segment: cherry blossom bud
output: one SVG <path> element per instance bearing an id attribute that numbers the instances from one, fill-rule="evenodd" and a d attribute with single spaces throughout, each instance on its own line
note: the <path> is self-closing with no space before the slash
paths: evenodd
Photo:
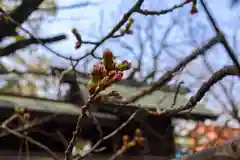
<path id="1" fill-rule="evenodd" d="M 117 67 L 118 70 L 122 71 L 129 70 L 131 67 L 131 63 L 130 63 L 126 60 L 125 60 L 121 62 Z"/>
<path id="2" fill-rule="evenodd" d="M 126 146 L 128 145 L 129 141 L 129 137 L 126 135 L 124 135 L 123 138 L 123 145 Z"/>
<path id="3" fill-rule="evenodd" d="M 80 34 L 79 33 L 75 27 L 74 29 L 73 27 L 72 32 L 76 38 L 78 42 L 76 43 L 75 48 L 76 49 L 80 48 L 82 43 L 82 39 Z"/>
<path id="4" fill-rule="evenodd" d="M 143 133 L 142 132 L 138 127 L 135 131 L 135 135 L 138 136 L 139 136 Z"/>
<path id="5" fill-rule="evenodd" d="M 143 146 L 144 144 L 145 138 L 143 137 L 139 137 L 137 141 L 139 145 Z"/>
<path id="6" fill-rule="evenodd" d="M 193 15 L 197 13 L 198 11 L 196 5 L 192 5 L 191 12 L 190 10 L 191 15 Z"/>
<path id="7" fill-rule="evenodd" d="M 108 70 L 109 71 L 115 69 L 115 65 L 114 58 L 112 51 L 111 51 L 108 49 L 104 51 L 103 56 L 103 63 L 107 71 Z"/>
<path id="8" fill-rule="evenodd" d="M 123 76 L 123 71 L 122 73 L 121 71 L 117 73 L 116 81 L 117 80 L 121 80 Z"/>

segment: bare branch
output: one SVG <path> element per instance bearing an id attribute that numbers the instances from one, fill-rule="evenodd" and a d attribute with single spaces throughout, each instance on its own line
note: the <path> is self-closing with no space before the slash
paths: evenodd
<path id="1" fill-rule="evenodd" d="M 172 109 L 176 103 L 178 94 L 182 84 L 184 84 L 184 83 L 182 80 L 177 86 L 177 87 L 174 97 L 173 102 L 171 106 Z"/>
<path id="2" fill-rule="evenodd" d="M 14 130 L 7 127 L 8 124 L 12 122 L 12 121 L 16 119 L 20 119 L 21 122 L 25 123 L 26 121 L 20 114 L 16 113 L 11 116 L 12 117 L 7 118 L 4 122 L 2 122 L 0 127 L 4 130 L 15 136 L 28 141 L 45 150 L 50 156 L 56 160 L 58 160 L 58 159 L 55 153 L 51 151 L 48 147 L 33 139 L 27 136 L 26 135 L 24 131 L 24 135 L 20 134 L 19 132 L 15 131 Z"/>
<path id="3" fill-rule="evenodd" d="M 237 59 L 236 55 L 233 50 L 228 43 L 225 37 L 225 36 L 218 26 L 214 19 L 209 10 L 204 2 L 204 0 L 200 0 L 201 3 L 210 21 L 212 26 L 214 27 L 216 34 L 220 34 L 222 37 L 221 41 L 220 41 L 226 50 L 229 56 L 232 60 L 233 62 L 236 66 L 238 70 L 239 75 L 240 77 L 240 65 Z"/>
<path id="4" fill-rule="evenodd" d="M 185 0 L 185 1 L 178 5 L 174 5 L 174 6 L 168 9 L 163 10 L 159 11 L 153 11 L 145 10 L 141 9 L 137 11 L 139 13 L 145 15 L 161 15 L 166 14 L 170 12 L 171 12 L 176 9 L 181 8 L 185 5 L 191 2 L 192 1 Z"/>
<path id="5" fill-rule="evenodd" d="M 102 88 L 98 88 L 94 93 L 95 94 L 92 94 L 84 106 L 81 108 L 80 115 L 78 118 L 75 130 L 73 133 L 72 139 L 71 139 L 65 152 L 65 160 L 71 160 L 72 158 L 72 150 L 77 138 L 77 136 L 81 127 L 81 123 L 83 118 L 86 116 L 87 116 L 89 107 L 90 107 L 90 104 L 94 101 L 96 97 L 102 90 Z"/>
<path id="6" fill-rule="evenodd" d="M 38 38 L 33 34 L 29 31 L 23 27 L 22 27 L 20 23 L 19 23 L 13 18 L 5 12 L 6 11 L 1 10 L 1 14 L 2 12 L 4 17 L 5 15 L 11 22 L 12 23 L 17 24 L 15 25 L 19 26 L 20 29 L 32 37 L 32 38 L 37 40 L 39 44 L 40 44 L 49 51 L 54 54 L 57 55 L 57 56 L 67 60 L 78 61 L 79 61 L 87 57 L 88 55 L 89 57 L 89 54 L 85 54 L 79 58 L 75 59 L 74 59 L 70 57 L 66 57 L 60 54 L 46 45 L 46 44 L 41 41 L 42 40 Z M 81 43 L 92 44 L 95 42 L 84 41 Z"/>
<path id="7" fill-rule="evenodd" d="M 93 54 L 98 47 L 102 44 L 108 39 L 114 36 L 115 32 L 117 32 L 128 20 L 132 14 L 138 10 L 139 10 L 139 9 L 144 1 L 145 0 L 138 0 L 135 4 L 129 11 L 124 14 L 122 18 L 110 32 L 98 42 L 98 44 L 91 50 L 89 54 L 93 55 Z M 93 56 L 95 58 L 100 59 L 99 57 Z"/>
<path id="8" fill-rule="evenodd" d="M 142 109 L 139 109 L 137 110 L 123 123 L 112 132 L 106 136 L 101 138 L 91 149 L 88 153 L 83 156 L 80 156 L 76 159 L 79 160 L 86 158 L 90 153 L 91 153 L 104 141 L 112 137 L 120 131 L 132 121 L 137 115 L 137 114 L 141 114 L 139 113 L 145 110 Z"/>
<path id="9" fill-rule="evenodd" d="M 32 14 L 32 12 L 36 10 L 39 5 L 44 1 L 42 0 L 23 0 L 20 6 L 19 6 L 8 15 L 18 22 L 19 23 L 11 23 L 13 22 L 7 23 L 3 20 L 5 19 L 1 19 L 0 22 L 0 42 L 4 37 L 8 36 L 10 36 L 16 31 L 14 30 L 25 21 L 26 21 L 28 17 Z"/>
<path id="10" fill-rule="evenodd" d="M 160 79 L 155 82 L 153 82 L 151 86 L 145 89 L 143 89 L 138 93 L 137 94 L 130 97 L 123 101 L 123 104 L 126 104 L 135 102 L 142 97 L 154 91 L 157 87 L 161 87 L 162 86 L 171 80 L 178 71 L 183 68 L 190 62 L 195 59 L 200 55 L 204 54 L 207 50 L 213 46 L 218 43 L 221 38 L 222 37 L 216 36 L 214 37 L 208 41 L 208 42 L 198 49 L 194 50 L 193 53 L 186 57 L 171 70 L 168 71 L 160 77 Z"/>
<path id="11" fill-rule="evenodd" d="M 13 130 L 16 132 L 21 132 L 26 131 L 38 125 L 40 125 L 50 121 L 57 117 L 57 115 L 52 115 L 45 117 L 41 119 L 28 123 L 29 124 L 22 126 L 24 127 L 19 127 Z M 0 138 L 1 138 L 10 134 L 9 132 L 2 132 L 4 133 L 0 133 Z"/>
<path id="12" fill-rule="evenodd" d="M 229 96 L 231 95 L 229 94 L 227 89 L 223 83 L 222 84 L 220 80 L 219 84 L 223 92 L 223 93 L 227 99 L 230 104 L 232 108 L 231 114 L 233 117 L 234 118 L 240 122 L 239 113 L 238 108 L 236 103 L 235 105 L 235 102 L 233 98 L 234 97 Z M 204 62 L 209 71 L 213 74 L 213 70 L 211 66 L 208 62 L 206 58 L 204 56 Z"/>
<path id="13" fill-rule="evenodd" d="M 38 8 L 38 10 L 43 11 L 59 10 L 69 10 L 83 7 L 92 6 L 98 5 L 100 3 L 86 2 L 79 2 L 79 3 L 63 6 L 59 6 L 48 8 Z"/>
<path id="14" fill-rule="evenodd" d="M 224 77 L 229 76 L 237 76 L 238 74 L 237 68 L 233 65 L 229 66 L 224 67 L 216 72 L 204 83 L 202 85 L 198 90 L 196 94 L 190 98 L 188 102 L 184 105 L 180 107 L 175 109 L 171 109 L 167 110 L 163 113 L 161 114 L 169 114 L 171 115 L 176 114 L 182 111 L 188 110 L 194 107 L 203 97 L 209 90 L 212 86 L 224 78 Z"/>
<path id="15" fill-rule="evenodd" d="M 13 53 L 14 52 L 19 49 L 21 49 L 33 44 L 38 44 L 39 42 L 38 40 L 34 38 L 29 38 L 31 39 L 27 39 L 19 41 L 18 41 L 7 46 L 3 48 L 0 48 L 0 57 L 3 56 L 8 56 L 8 55 Z M 56 36 L 48 38 L 39 38 L 42 42 L 42 43 L 46 44 L 47 43 L 51 43 L 59 41 L 66 39 L 66 36 L 64 35 L 59 35 L 57 36 Z"/>
<path id="16" fill-rule="evenodd" d="M 34 144 L 39 147 L 45 150 L 50 156 L 56 160 L 60 160 L 59 159 L 54 152 L 49 149 L 48 147 L 33 139 L 27 136 L 25 136 L 11 129 L 4 125 L 2 125 L 1 128 L 14 135 L 17 137 L 22 138 L 20 139 L 25 139 L 33 144 Z"/>

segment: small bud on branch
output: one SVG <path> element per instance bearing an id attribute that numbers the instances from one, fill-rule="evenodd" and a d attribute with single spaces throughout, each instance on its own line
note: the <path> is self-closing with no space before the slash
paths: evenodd
<path id="1" fill-rule="evenodd" d="M 82 41 L 81 35 L 79 33 L 75 27 L 74 29 L 73 27 L 72 32 L 76 38 L 77 40 L 75 47 L 75 49 L 77 49 L 81 47 Z"/>

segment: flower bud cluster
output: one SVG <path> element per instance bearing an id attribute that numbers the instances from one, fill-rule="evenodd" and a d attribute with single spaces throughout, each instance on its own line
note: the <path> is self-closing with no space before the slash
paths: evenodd
<path id="1" fill-rule="evenodd" d="M 101 91 L 108 87 L 113 83 L 119 81 L 123 78 L 123 72 L 130 69 L 132 64 L 125 60 L 121 62 L 121 63 L 117 65 L 115 59 L 115 58 L 111 50 L 108 49 L 104 51 L 102 61 L 98 62 L 98 63 L 93 65 L 93 69 L 92 70 L 90 79 L 88 84 L 88 88 L 90 95 L 94 94 L 97 90 L 100 90 Z"/>

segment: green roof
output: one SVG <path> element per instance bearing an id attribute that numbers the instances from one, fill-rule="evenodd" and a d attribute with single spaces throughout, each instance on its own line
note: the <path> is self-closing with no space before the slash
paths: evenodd
<path id="1" fill-rule="evenodd" d="M 63 114 L 76 115 L 76 116 L 80 115 L 80 109 L 75 105 L 68 103 L 61 102 L 49 100 L 45 100 L 30 98 L 24 97 L 10 96 L 0 95 L 0 107 L 10 107 L 14 108 L 15 107 L 20 107 L 25 108 L 31 110 L 42 112 L 47 112 L 59 114 Z M 109 114 L 97 113 L 92 113 L 96 116 L 100 118 L 103 118 L 107 116 L 110 118 L 116 119 L 114 118 L 116 117 Z"/>
<path id="2" fill-rule="evenodd" d="M 58 113 L 63 113 L 67 112 L 73 114 L 79 113 L 79 109 L 75 106 L 71 104 L 59 102 L 51 101 L 40 100 L 31 98 L 20 97 L 14 96 L 9 96 L 1 95 L 0 98 L 0 102 L 5 102 L 4 104 L 0 103 L 3 105 L 5 105 L 8 103 L 16 107 L 21 107 L 31 109 L 38 111 L 44 111 Z"/>
<path id="3" fill-rule="evenodd" d="M 147 106 L 149 108 L 166 109 L 170 109 L 171 105 L 172 105 L 175 94 L 174 92 L 164 92 L 160 90 L 156 90 L 150 94 L 145 96 L 138 100 L 134 103 L 135 105 L 138 104 L 144 107 L 145 106 Z M 117 84 L 111 87 L 106 89 L 105 93 L 114 90 L 119 91 L 122 96 L 127 98 L 136 94 L 140 91 L 139 87 L 133 87 L 121 85 L 117 85 Z M 190 112 L 194 113 L 210 115 L 214 115 L 214 113 L 212 111 L 205 107 L 205 105 L 201 103 L 198 103 L 195 108 Z M 185 95 L 181 94 L 178 94 L 176 102 L 175 107 L 179 107 L 182 105 L 186 104 L 188 99 L 187 99 Z"/>
<path id="4" fill-rule="evenodd" d="M 0 98 L 0 107 L 8 107 L 6 106 L 14 107 L 21 107 L 37 111 L 43 112 L 47 112 L 63 114 L 79 115 L 80 114 L 80 110 L 79 109 L 76 105 L 68 103 L 56 101 L 49 100 L 45 100 L 23 97 L 1 95 Z M 174 94 L 172 93 L 165 93 L 161 91 L 157 90 L 158 91 L 154 91 L 151 95 L 148 95 L 142 98 L 136 102 L 136 104 L 140 104 L 142 107 L 146 106 L 149 108 L 167 109 L 171 106 Z M 138 88 L 121 86 L 119 85 L 113 85 L 112 87 L 107 89 L 106 92 L 112 89 L 117 90 L 125 97 L 127 97 L 136 93 L 137 93 Z M 192 112 L 192 113 L 196 113 L 210 115 L 214 115 L 213 113 L 202 104 L 198 104 Z M 182 104 L 186 103 L 187 99 L 183 95 L 179 95 L 176 102 L 176 107 L 178 107 Z M 99 113 L 93 113 L 97 115 L 95 116 L 102 117 L 111 116 L 111 115 Z M 159 99 L 162 99 L 160 104 L 158 104 Z"/>

